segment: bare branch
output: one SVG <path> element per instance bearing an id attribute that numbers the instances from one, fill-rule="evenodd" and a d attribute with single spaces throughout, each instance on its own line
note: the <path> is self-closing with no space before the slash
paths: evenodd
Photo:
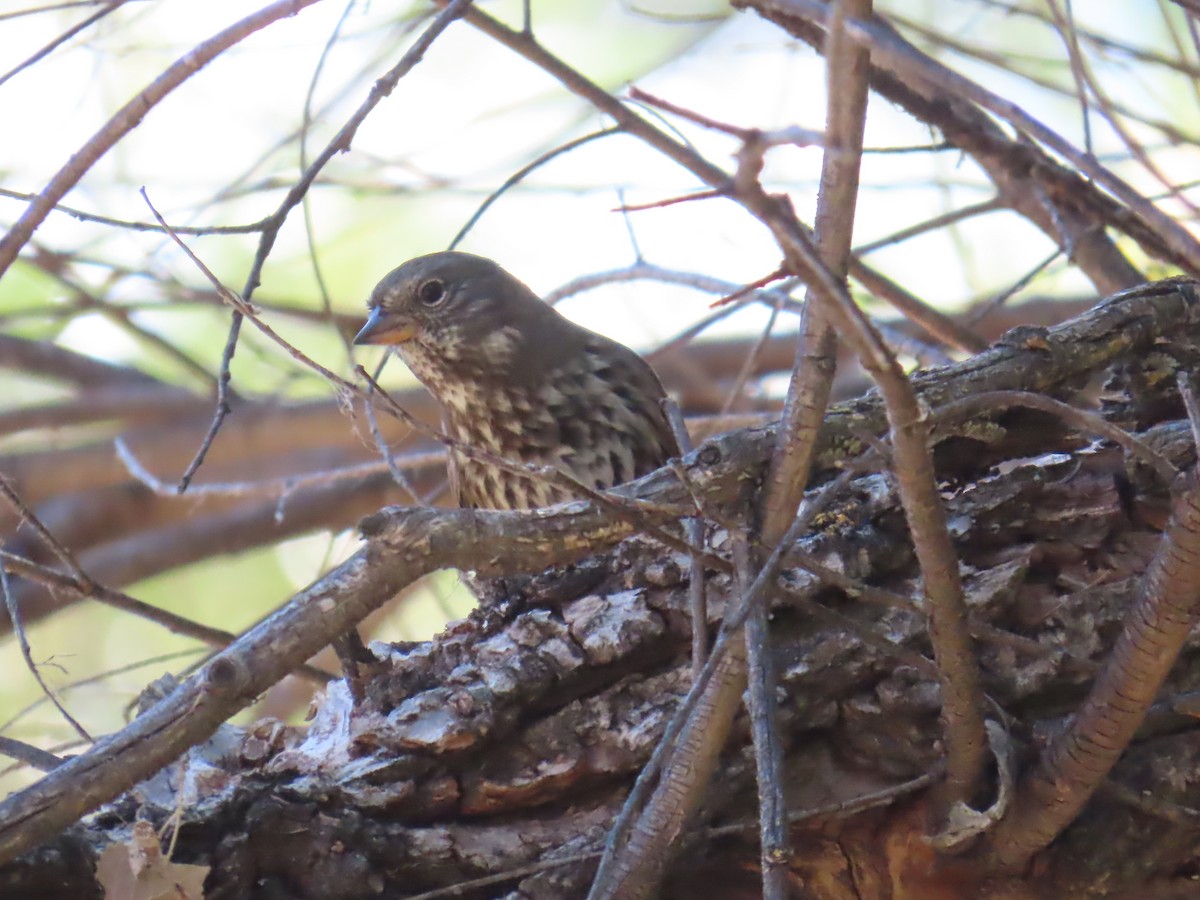
<path id="1" fill-rule="evenodd" d="M 159 77 L 112 116 L 57 173 L 20 218 L 0 240 L 0 277 L 6 272 L 42 221 L 89 169 L 122 138 L 134 129 L 154 106 L 220 54 L 276 21 L 296 14 L 319 0 L 277 0 L 201 43 L 165 70 Z"/>

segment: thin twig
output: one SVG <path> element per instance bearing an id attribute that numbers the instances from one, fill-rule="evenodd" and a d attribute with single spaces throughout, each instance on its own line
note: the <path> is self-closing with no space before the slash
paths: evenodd
<path id="1" fill-rule="evenodd" d="M 40 771 L 49 772 L 61 765 L 63 760 L 59 757 L 47 751 L 6 736 L 0 736 L 0 754 L 7 756 Z"/>
<path id="2" fill-rule="evenodd" d="M 703 746 L 702 737 L 709 720 L 719 714 L 723 705 L 738 699 L 745 684 L 745 644 L 740 632 L 750 608 L 773 584 L 784 559 L 784 549 L 794 544 L 810 525 L 813 517 L 847 484 L 852 474 L 848 470 L 820 491 L 797 515 L 783 539 L 772 549 L 751 585 L 740 593 L 737 603 L 728 608 L 708 658 L 684 699 L 668 723 L 649 760 L 645 763 L 609 832 L 605 852 L 594 879 L 588 900 L 624 897 L 623 886 L 654 884 L 654 868 L 665 864 L 664 837 L 669 845 L 673 826 L 680 824 L 688 810 L 687 795 L 703 789 L 705 771 L 716 756 L 699 752 Z M 646 836 L 641 852 L 632 858 L 625 851 L 639 825 Z M 728 690 L 710 690 L 710 684 L 728 684 Z"/>
<path id="3" fill-rule="evenodd" d="M 97 674 L 68 682 L 60 686 L 59 692 L 64 694 L 72 690 L 110 680 L 116 676 L 151 666 L 157 666 L 203 652 L 201 648 L 192 648 L 141 659 L 126 665 L 106 670 Z M 6 732 L 16 723 L 49 701 L 45 698 L 38 698 L 19 710 L 0 725 L 0 734 Z"/>
<path id="4" fill-rule="evenodd" d="M 85 211 L 65 204 L 55 203 L 51 210 L 62 213 L 82 222 L 87 222 L 130 231 L 165 233 L 161 225 L 154 223 L 119 219 Z M 242 225 L 222 226 L 175 226 L 176 232 L 180 234 L 201 236 L 250 234 L 260 232 L 267 222 L 266 219 Z M 0 197 L 30 202 L 37 198 L 37 194 L 0 187 Z"/>
<path id="5" fill-rule="evenodd" d="M 766 598 L 761 598 L 749 612 L 744 630 L 747 660 L 749 709 L 754 750 L 759 804 L 760 861 L 762 869 L 762 893 L 764 900 L 784 900 L 788 897 L 787 864 L 791 855 L 788 837 L 787 810 L 783 790 L 783 748 L 776 715 L 776 679 L 771 665 Z M 750 546 L 744 538 L 735 538 L 734 553 L 739 589 L 744 592 L 753 579 L 753 563 Z"/>
<path id="6" fill-rule="evenodd" d="M 73 154 L 0 241 L 0 277 L 6 272 L 38 226 L 93 165 L 122 138 L 140 124 L 147 113 L 169 94 L 220 54 L 274 22 L 294 15 L 319 0 L 276 0 L 196 46 L 169 67 L 148 86 L 119 110 Z"/>
<path id="7" fill-rule="evenodd" d="M 291 188 L 262 231 L 257 249 L 241 295 L 243 303 L 248 303 L 259 283 L 263 266 L 290 211 L 302 201 L 319 173 L 337 153 L 348 151 L 358 129 L 375 107 L 392 92 L 398 83 L 422 58 L 435 39 L 470 6 L 472 0 L 451 0 L 407 50 L 396 65 L 375 82 L 370 93 Z M 209 429 L 180 479 L 179 492 L 183 493 L 203 462 L 230 410 L 229 401 L 230 368 L 237 345 L 245 309 L 235 303 L 218 376 L 215 410 Z M 199 262 L 177 235 L 168 229 L 168 234 L 195 262 Z M 210 278 L 219 292 L 224 291 L 214 277 Z M 165 229 L 166 224 L 155 210 L 155 217 Z M 0 274 L 4 257 L 0 254 Z"/>
<path id="8" fill-rule="evenodd" d="M 4 550 L 0 550 L 0 561 L 12 573 L 41 584 L 52 590 L 62 590 L 84 599 L 89 599 L 158 624 L 174 633 L 200 641 L 211 647 L 219 649 L 231 645 L 239 637 L 231 632 L 205 625 L 137 599 L 129 595 L 90 580 L 83 580 L 45 567 Z M 330 679 L 329 673 L 305 664 L 296 672 L 318 685 L 326 684 Z"/>
<path id="9" fill-rule="evenodd" d="M 81 738 L 88 743 L 94 743 L 94 740 L 82 725 L 72 716 L 43 679 L 38 666 L 33 660 L 31 648 L 26 635 L 17 602 L 11 590 L 7 568 L 0 559 L 0 589 L 3 593 L 6 608 L 10 619 L 10 623 L 27 667 L 46 697 Z M 0 552 L 3 552 L 1 544 Z"/>
<path id="10" fill-rule="evenodd" d="M 456 248 L 488 209 L 493 204 L 507 191 L 519 183 L 532 172 L 556 158 L 593 141 L 621 133 L 620 128 L 606 128 L 571 140 L 542 154 L 510 176 L 494 191 L 487 197 L 469 218 L 449 244 L 448 249 L 452 250 Z"/>
<path id="11" fill-rule="evenodd" d="M 697 677 L 704 664 L 708 646 L 708 627 L 706 585 L 706 575 L 702 559 L 693 553 L 689 562 L 689 577 L 688 604 L 691 621 L 691 654 L 693 677 Z M 668 397 L 663 401 L 664 411 L 681 452 L 686 456 L 692 449 L 690 436 L 678 405 Z M 705 522 L 702 516 L 687 518 L 684 524 L 686 540 L 693 546 L 704 547 Z M 686 472 L 681 465 L 675 472 L 686 483 Z"/>
<path id="12" fill-rule="evenodd" d="M 88 585 L 94 584 L 93 580 L 85 573 L 71 551 L 60 542 L 13 488 L 6 477 L 0 474 L 0 491 L 24 523 L 31 527 L 41 540 L 58 558 L 73 576 L 82 583 Z"/>
<path id="13" fill-rule="evenodd" d="M 358 464 L 330 470 L 247 482 L 209 482 L 193 486 L 188 490 L 191 496 L 245 497 L 263 495 L 283 497 L 300 489 L 354 481 L 379 473 L 386 468 L 386 463 L 379 461 Z M 163 481 L 147 470 L 122 437 L 118 436 L 113 442 L 116 454 L 131 476 L 160 497 L 177 497 L 176 487 Z M 404 455 L 401 460 L 406 468 L 434 467 L 444 463 L 445 455 L 444 451 L 432 451 Z"/>
<path id="14" fill-rule="evenodd" d="M 1196 458 L 1200 466 L 1200 404 L 1192 387 L 1191 376 L 1186 372 L 1181 370 L 1176 373 L 1176 383 L 1185 407 L 1189 424 L 1192 434 Z"/>
<path id="15" fill-rule="evenodd" d="M 1005 209 L 1002 198 L 994 197 L 988 200 L 949 211 L 898 230 L 884 237 L 855 246 L 852 251 L 855 257 L 860 258 L 878 250 L 971 218 Z M 864 154 L 870 151 L 864 150 Z"/>
<path id="16" fill-rule="evenodd" d="M 398 463 L 380 427 L 374 403 L 370 402 L 370 394 L 374 389 L 373 382 L 367 385 L 368 401 L 364 405 L 370 433 L 376 447 L 395 483 L 401 487 L 412 499 L 416 504 L 421 505 L 424 501 Z M 383 362 L 389 357 L 385 356 L 378 368 L 382 370 Z"/>

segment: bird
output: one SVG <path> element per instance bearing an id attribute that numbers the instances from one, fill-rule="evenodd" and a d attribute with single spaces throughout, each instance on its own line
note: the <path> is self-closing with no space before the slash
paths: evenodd
<path id="1" fill-rule="evenodd" d="M 651 366 L 632 349 L 570 321 L 492 259 L 457 251 L 446 251 L 413 258 L 387 274 L 369 295 L 367 322 L 353 339 L 356 345 L 391 345 L 441 408 L 443 432 L 452 439 L 448 468 L 452 494 L 459 507 L 485 509 L 529 509 L 578 498 L 578 492 L 560 482 L 506 468 L 458 449 L 465 445 L 511 462 L 554 466 L 590 488 L 604 490 L 655 471 L 680 451 L 663 404 L 667 394 Z"/>

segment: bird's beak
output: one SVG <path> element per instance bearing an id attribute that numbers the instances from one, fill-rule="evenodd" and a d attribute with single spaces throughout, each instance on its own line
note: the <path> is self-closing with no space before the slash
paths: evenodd
<path id="1" fill-rule="evenodd" d="M 364 326 L 357 334 L 352 342 L 356 345 L 389 345 L 402 344 L 413 339 L 418 331 L 417 323 L 405 317 L 385 311 L 381 306 L 372 309 Z"/>

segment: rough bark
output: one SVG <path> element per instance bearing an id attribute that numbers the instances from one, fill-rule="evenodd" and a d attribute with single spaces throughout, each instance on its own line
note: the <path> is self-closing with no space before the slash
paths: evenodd
<path id="1" fill-rule="evenodd" d="M 686 556 L 638 535 L 608 553 L 505 584 L 508 597 L 427 643 L 384 647 L 364 705 L 352 710 L 343 685 L 334 684 L 306 728 L 265 721 L 246 729 L 223 726 L 211 739 L 85 822 L 0 870 L 0 896 L 100 897 L 92 868 L 103 847 L 124 841 L 137 814 L 159 825 L 182 807 L 184 821 L 174 859 L 209 866 L 207 898 L 406 896 L 508 871 L 514 874 L 455 896 L 572 897 L 583 893 L 606 828 L 690 680 Z M 796 548 L 772 603 L 771 650 L 777 672 L 790 810 L 806 815 L 793 826 L 790 877 L 794 896 L 825 898 L 1187 896 L 1200 858 L 1200 739 L 1186 701 L 1200 686 L 1200 640 L 1190 638 L 1150 718 L 1102 791 L 1028 873 L 993 882 L 971 857 L 937 860 L 924 838 L 927 789 L 940 773 L 937 679 L 931 672 L 914 555 L 889 475 L 860 475 Z M 1154 469 L 1041 410 L 1006 408 L 961 424 L 938 423 L 936 456 L 989 698 L 1008 714 L 1024 767 L 1078 706 L 1110 648 L 1159 539 L 1169 487 Z M 1084 406 L 1095 400 L 1100 413 L 1182 468 L 1196 463 L 1173 374 L 1200 364 L 1196 284 L 1173 281 L 1119 298 L 1061 329 L 1021 329 L 951 372 L 922 374 L 914 380 L 932 410 L 981 389 L 1032 389 Z M 690 834 L 664 897 L 752 897 L 758 889 L 753 772 L 745 722 L 740 718 L 706 802 L 705 829 Z M 878 401 L 866 398 L 839 409 L 826 431 L 819 478 L 855 452 L 879 424 Z M 721 439 L 743 457 L 745 486 L 714 512 L 733 518 L 763 473 L 772 433 L 760 429 Z M 711 615 L 715 624 L 731 586 L 726 572 L 710 571 Z M 371 543 L 383 554 L 396 535 L 386 514 L 371 523 Z M 727 558 L 731 536 L 719 531 L 712 551 Z"/>

